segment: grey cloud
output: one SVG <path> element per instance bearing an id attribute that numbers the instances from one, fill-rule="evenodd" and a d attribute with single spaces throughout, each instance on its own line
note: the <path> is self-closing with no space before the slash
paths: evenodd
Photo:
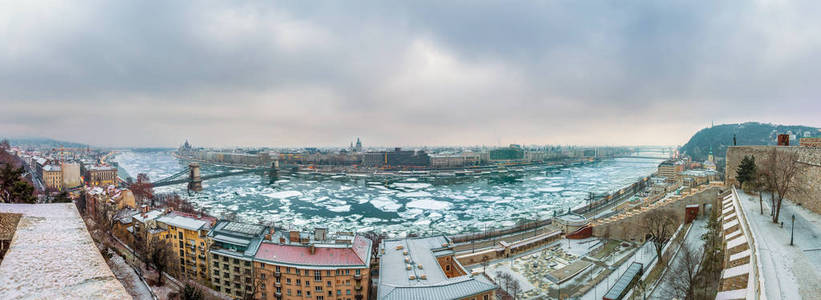
<path id="1" fill-rule="evenodd" d="M 8 49 L 0 53 L 0 103 L 14 116 L 0 122 L 0 134 L 51 136 L 104 145 L 172 145 L 187 137 L 200 144 L 345 145 L 354 135 L 381 145 L 535 143 L 632 144 L 683 143 L 689 135 L 713 120 L 731 122 L 753 120 L 821 126 L 817 117 L 821 107 L 817 100 L 821 35 L 815 0 L 783 3 L 674 1 L 661 2 L 551 1 L 499 1 L 317 2 L 119 1 L 75 3 L 58 8 L 39 2 L 29 5 L 12 5 L 0 18 L 0 40 Z"/>

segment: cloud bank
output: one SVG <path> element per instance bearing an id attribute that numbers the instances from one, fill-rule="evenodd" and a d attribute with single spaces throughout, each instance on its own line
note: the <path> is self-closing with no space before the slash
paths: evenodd
<path id="1" fill-rule="evenodd" d="M 751 1 L 738 3 L 687 1 L 646 2 L 568 1 L 527 2 L 511 1 L 409 1 L 400 4 L 381 1 L 278 2 L 162 1 L 12 1 L 0 3 L 0 77 L 0 135 L 46 136 L 100 145 L 139 146 L 175 146 L 187 138 L 197 145 L 344 146 L 358 135 L 367 145 L 598 144 L 602 145 L 683 144 L 691 134 L 711 123 L 754 121 L 821 126 L 821 85 L 813 79 L 821 77 L 821 23 L 819 1 Z"/>

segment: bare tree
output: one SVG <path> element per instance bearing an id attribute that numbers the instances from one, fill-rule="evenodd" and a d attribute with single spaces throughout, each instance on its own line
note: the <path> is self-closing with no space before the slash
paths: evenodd
<path id="1" fill-rule="evenodd" d="M 673 212 L 669 210 L 658 209 L 654 209 L 644 214 L 643 225 L 646 236 L 655 248 L 658 259 L 657 263 L 661 264 L 665 261 L 662 255 L 662 250 L 664 246 L 671 238 L 676 229 L 680 225 L 679 217 Z"/>
<path id="2" fill-rule="evenodd" d="M 169 242 L 161 239 L 155 235 L 149 242 L 147 251 L 148 261 L 158 274 L 158 285 L 163 286 L 163 272 L 164 272 L 175 265 L 175 256 Z"/>
<path id="3" fill-rule="evenodd" d="M 803 171 L 803 166 L 799 161 L 799 153 L 792 151 L 779 151 L 774 147 L 771 151 L 770 155 L 765 159 L 763 171 L 767 189 L 770 191 L 771 195 L 773 223 L 778 223 L 783 199 L 789 193 L 798 193 L 803 190 L 800 184 L 796 184 L 796 177 Z"/>
<path id="4" fill-rule="evenodd" d="M 666 299 L 695 299 L 695 293 L 698 288 L 697 278 L 699 267 L 703 257 L 703 253 L 697 249 L 694 249 L 687 245 L 683 244 L 673 262 L 671 262 L 671 268 L 664 279 L 667 284 L 667 289 L 661 291 Z"/>

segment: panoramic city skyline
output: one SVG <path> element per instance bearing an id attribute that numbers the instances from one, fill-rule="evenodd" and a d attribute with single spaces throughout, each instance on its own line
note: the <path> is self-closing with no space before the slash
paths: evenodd
<path id="1" fill-rule="evenodd" d="M 694 3 L 679 1 L 670 3 L 474 3 L 368 3 L 364 5 L 295 2 L 275 4 L 202 2 L 190 3 L 6 3 L 0 10 L 0 39 L 7 48 L 0 55 L 0 104 L 6 114 L 0 122 L 0 135 L 49 137 L 102 146 L 177 146 L 186 139 L 203 146 L 343 146 L 360 136 L 366 145 L 460 145 L 555 144 L 604 145 L 681 145 L 698 130 L 714 124 L 752 121 L 819 126 L 818 78 L 821 37 L 818 33 L 817 2 Z"/>

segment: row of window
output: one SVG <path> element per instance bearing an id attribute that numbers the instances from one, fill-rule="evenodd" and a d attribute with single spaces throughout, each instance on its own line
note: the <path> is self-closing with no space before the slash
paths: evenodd
<path id="1" fill-rule="evenodd" d="M 350 275 L 350 269 L 341 270 L 337 269 L 334 274 L 338 276 L 343 275 Z M 301 270 L 294 267 L 294 271 L 296 275 L 300 275 L 303 271 L 305 276 L 310 276 L 310 270 Z M 315 276 L 315 280 L 321 280 L 322 275 L 322 271 L 313 271 L 313 275 Z M 285 274 L 291 274 L 291 267 L 285 267 Z M 281 272 L 281 266 L 275 266 L 275 272 Z M 361 275 L 361 269 L 355 269 L 355 275 Z M 331 276 L 331 270 L 326 270 L 325 273 L 326 276 Z M 260 268 L 265 268 L 265 264 L 260 262 Z"/>

